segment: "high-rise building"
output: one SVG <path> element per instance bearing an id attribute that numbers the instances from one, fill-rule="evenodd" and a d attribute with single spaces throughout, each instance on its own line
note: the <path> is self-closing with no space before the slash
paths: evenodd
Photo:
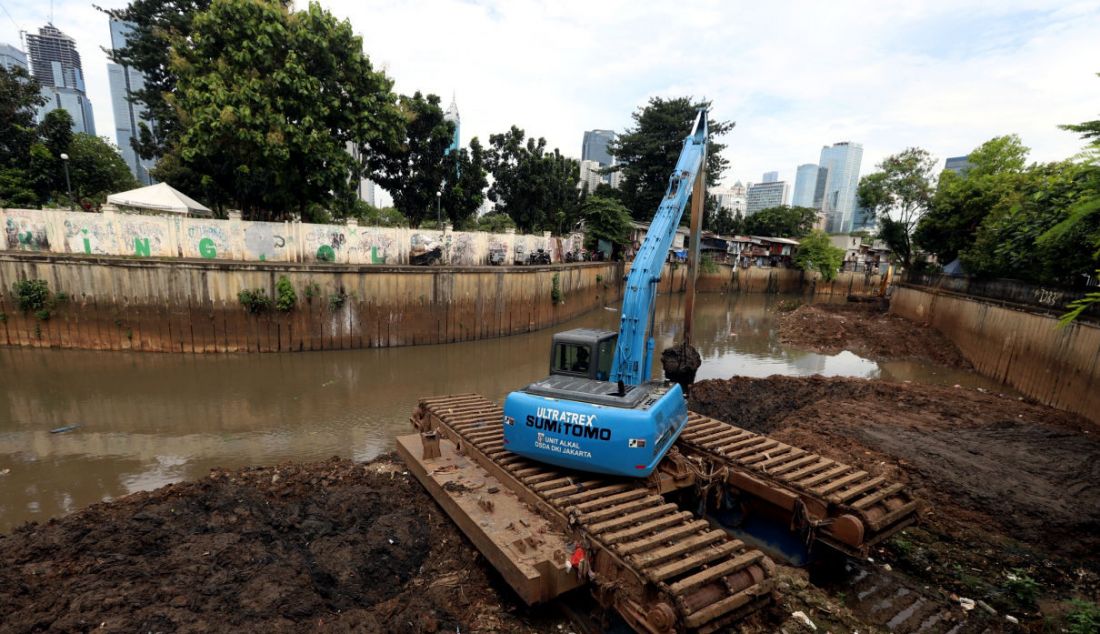
<path id="1" fill-rule="evenodd" d="M 451 103 L 444 115 L 444 120 L 450 122 L 454 122 L 454 133 L 451 145 L 447 148 L 446 153 L 458 150 L 461 146 L 460 127 L 460 117 L 454 95 Z"/>
<path id="2" fill-rule="evenodd" d="M 716 187 L 708 189 L 708 193 L 716 199 L 719 208 L 728 211 L 732 217 L 739 213 L 744 215 L 746 207 L 746 188 L 739 180 L 735 185 L 728 187 Z"/>
<path id="3" fill-rule="evenodd" d="M 804 164 L 797 167 L 795 183 L 793 190 L 792 201 L 792 206 L 810 207 L 814 207 L 814 196 L 817 185 L 819 170 L 819 166 L 815 164 Z"/>
<path id="4" fill-rule="evenodd" d="M 787 204 L 789 198 L 790 188 L 788 183 L 784 181 L 776 181 L 766 183 L 750 184 L 747 189 L 745 216 L 750 216 L 762 210 Z"/>
<path id="5" fill-rule="evenodd" d="M 142 184 L 153 184 L 149 171 L 154 166 L 154 159 L 141 159 L 130 140 L 139 136 L 141 123 L 153 127 L 143 106 L 133 101 L 135 93 L 144 88 L 144 77 L 138 70 L 112 63 L 108 63 L 107 67 L 115 125 L 116 142 L 123 157 L 136 179 Z M 110 18 L 109 23 L 112 49 L 116 51 L 126 47 L 129 33 L 134 29 L 132 24 Z"/>
<path id="6" fill-rule="evenodd" d="M 600 164 L 595 161 L 582 159 L 580 162 L 580 181 L 577 187 L 585 187 L 590 193 L 595 191 L 599 184 L 603 183 L 605 176 L 599 173 Z"/>
<path id="7" fill-rule="evenodd" d="M 63 33 L 51 24 L 47 24 L 36 34 L 26 34 L 30 71 L 41 86 L 42 95 L 49 101 L 39 108 L 37 115 L 40 122 L 49 111 L 61 108 L 67 110 L 74 120 L 74 131 L 95 135 L 94 117 L 91 104 L 86 94 L 80 56 L 76 49 L 75 40 Z"/>
<path id="8" fill-rule="evenodd" d="M 831 233 L 846 233 L 851 231 L 856 204 L 856 193 L 863 148 L 861 144 L 848 142 L 840 142 L 830 146 L 824 146 L 821 151 L 819 165 L 828 171 L 825 177 L 820 208 L 826 219 L 826 230 Z"/>
<path id="9" fill-rule="evenodd" d="M 973 165 L 968 159 L 968 155 L 966 156 L 946 158 L 944 170 L 954 172 L 958 174 L 965 175 Z"/>
<path id="10" fill-rule="evenodd" d="M 28 71 L 28 63 L 26 54 L 17 47 L 4 43 L 0 43 L 0 66 L 10 71 L 14 67 L 20 67 Z"/>
<path id="11" fill-rule="evenodd" d="M 590 161 L 600 167 L 610 167 L 617 163 L 608 150 L 608 146 L 615 137 L 615 133 L 610 130 L 592 130 L 584 132 L 581 161 Z M 612 173 L 600 175 L 600 182 L 608 184 L 617 189 L 621 183 L 621 172 L 612 172 Z"/>
<path id="12" fill-rule="evenodd" d="M 778 171 L 771 171 L 763 173 L 762 183 L 773 183 L 778 181 Z"/>

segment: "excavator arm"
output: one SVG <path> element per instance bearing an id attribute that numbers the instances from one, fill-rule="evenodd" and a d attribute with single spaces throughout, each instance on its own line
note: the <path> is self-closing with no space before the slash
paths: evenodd
<path id="1" fill-rule="evenodd" d="M 651 330 L 653 310 L 657 288 L 668 252 L 697 178 L 705 178 L 705 169 L 708 131 L 706 109 L 700 109 L 690 135 L 685 138 L 682 150 L 675 168 L 669 179 L 669 185 L 627 276 L 618 339 L 610 379 L 629 385 L 640 385 L 650 379 L 654 346 Z"/>

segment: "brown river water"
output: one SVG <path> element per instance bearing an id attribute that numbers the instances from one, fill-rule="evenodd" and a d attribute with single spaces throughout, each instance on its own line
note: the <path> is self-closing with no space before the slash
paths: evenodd
<path id="1" fill-rule="evenodd" d="M 29 520 L 43 521 L 101 501 L 183 480 L 203 477 L 210 468 L 324 459 L 334 455 L 365 461 L 392 449 L 394 436 L 410 431 L 408 419 L 419 397 L 474 391 L 496 400 L 548 372 L 551 333 L 579 326 L 617 329 L 618 307 L 606 307 L 552 329 L 506 338 L 445 345 L 309 353 L 193 355 L 0 348 L 0 534 Z M 999 388 L 997 384 L 976 374 L 913 362 L 877 363 L 846 352 L 830 356 L 790 348 L 778 343 L 773 308 L 783 296 L 707 294 L 697 298 L 694 341 L 704 359 L 698 378 L 815 374 Z M 656 312 L 657 351 L 669 346 L 682 330 L 682 296 L 660 296 Z M 49 430 L 79 424 L 79 428 L 55 435 Z"/>

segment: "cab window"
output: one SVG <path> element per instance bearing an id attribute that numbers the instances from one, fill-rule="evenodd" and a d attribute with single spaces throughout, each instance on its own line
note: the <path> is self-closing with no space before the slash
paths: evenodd
<path id="1" fill-rule="evenodd" d="M 588 345 L 560 343 L 555 346 L 554 365 L 554 372 L 588 376 L 591 360 Z"/>
<path id="2" fill-rule="evenodd" d="M 614 355 L 614 351 L 617 338 L 612 338 L 600 342 L 598 350 L 598 358 L 596 376 L 596 380 L 606 381 L 609 379 Z"/>

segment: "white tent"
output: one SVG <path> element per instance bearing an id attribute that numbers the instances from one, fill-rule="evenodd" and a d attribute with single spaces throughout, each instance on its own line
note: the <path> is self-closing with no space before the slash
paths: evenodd
<path id="1" fill-rule="evenodd" d="M 165 183 L 152 185 L 107 196 L 107 203 L 114 205 L 139 209 L 188 215 L 211 216 L 211 210 Z"/>

